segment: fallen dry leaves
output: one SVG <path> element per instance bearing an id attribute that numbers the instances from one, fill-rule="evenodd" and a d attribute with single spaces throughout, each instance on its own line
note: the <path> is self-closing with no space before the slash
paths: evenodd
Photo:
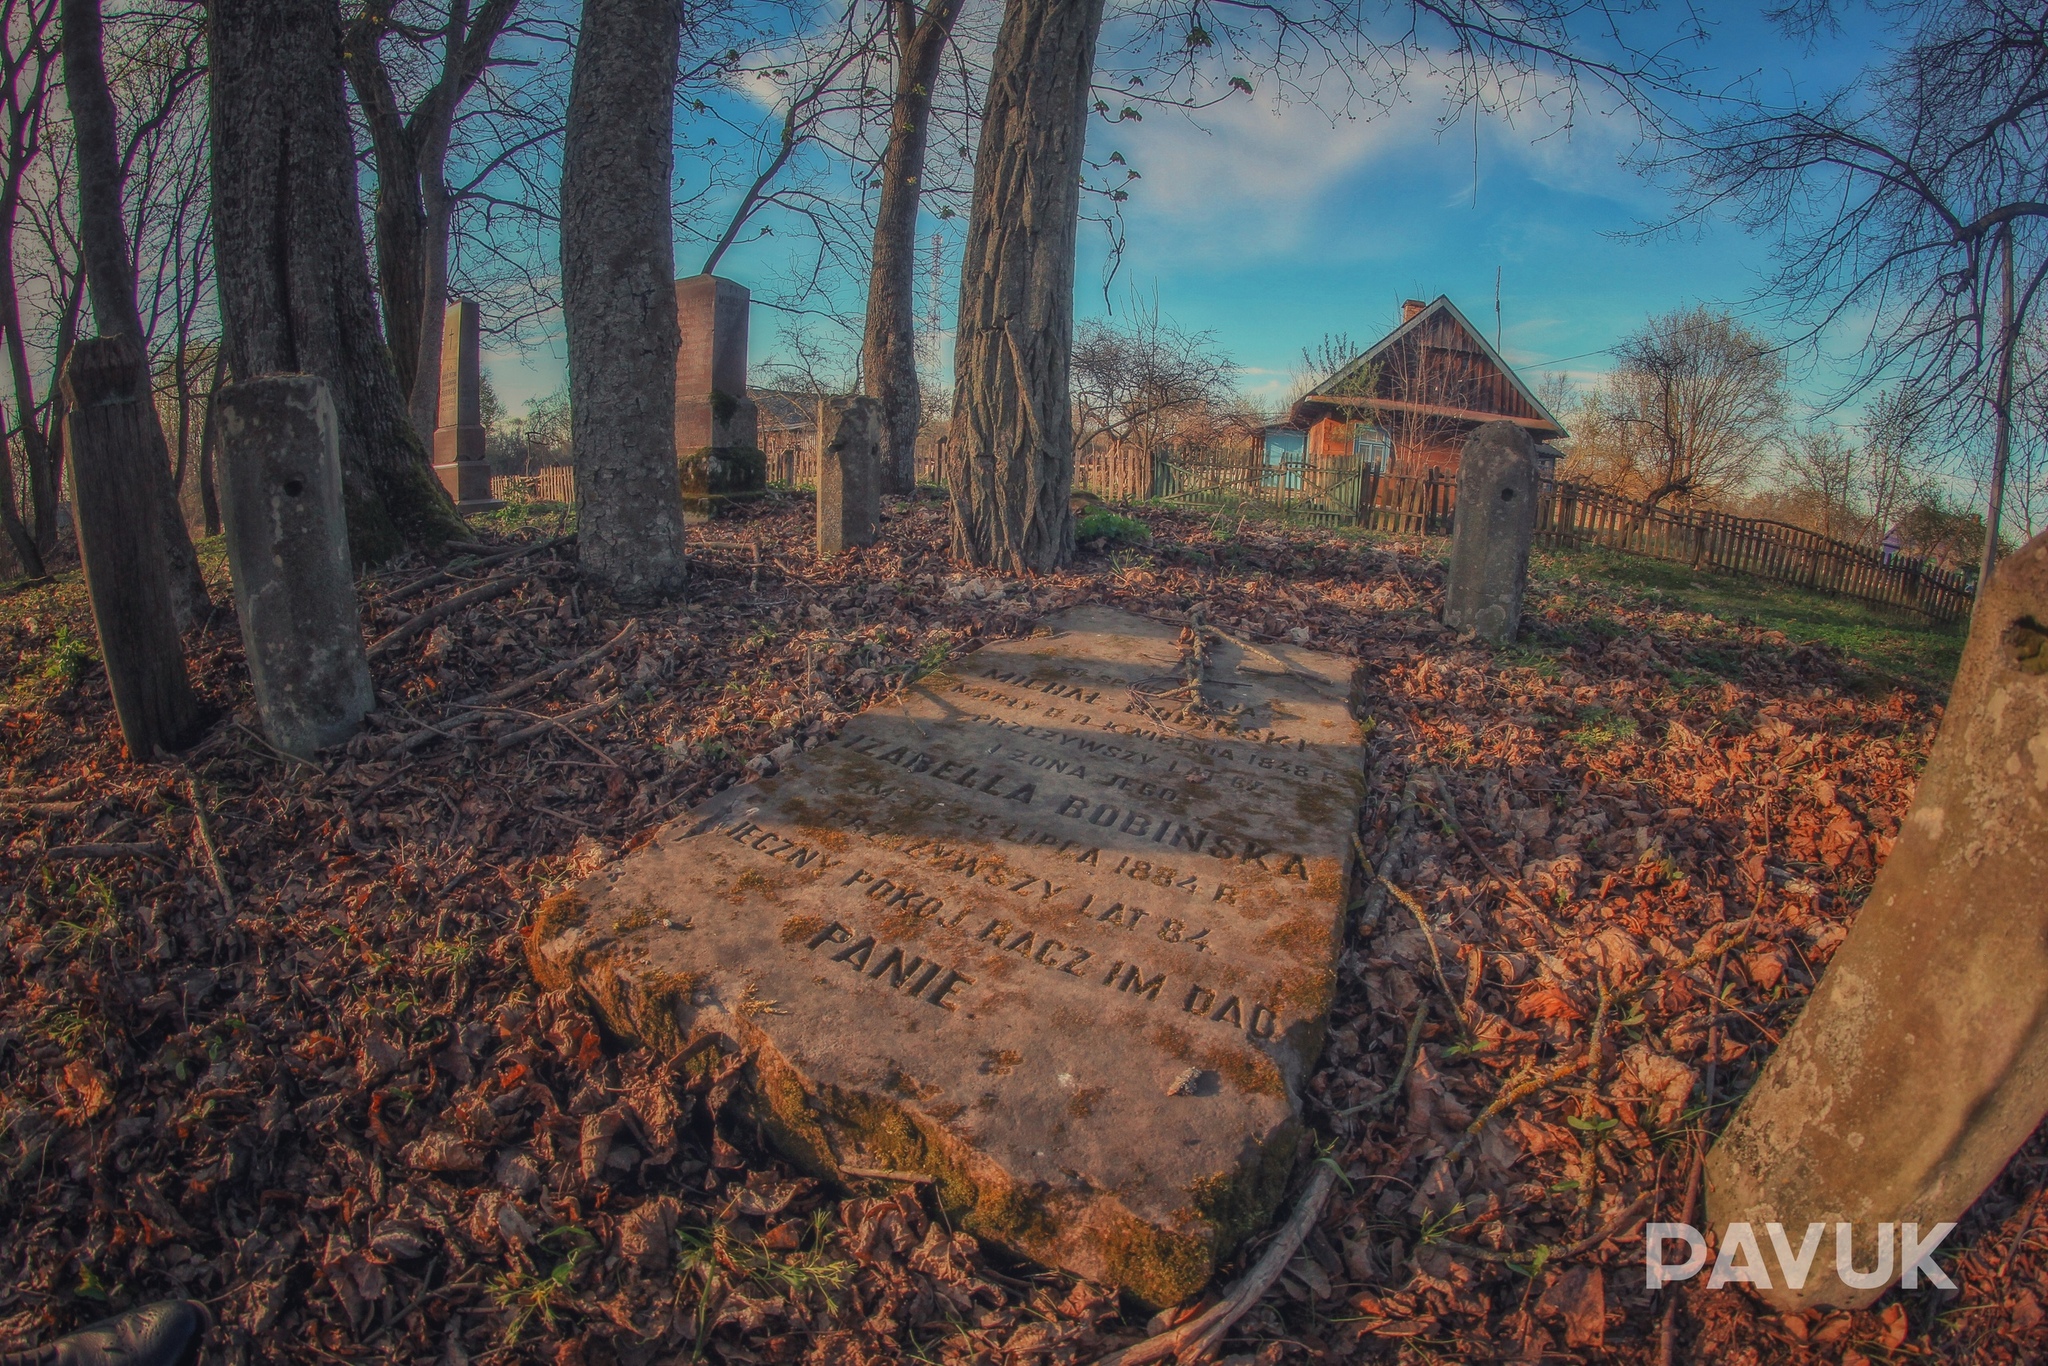
<path id="1" fill-rule="evenodd" d="M 1012 1264 L 950 1227 L 923 1185 L 879 1178 L 832 1190 L 781 1163 L 746 1119 L 747 1058 L 715 1039 L 670 1062 L 616 1047 L 578 1003 L 533 989 L 517 933 L 534 906 L 713 791 L 780 764 L 919 670 L 1083 600 L 1357 657 L 1371 764 L 1350 950 L 1308 1114 L 1347 1180 L 1274 1293 L 1238 1326 L 1230 1348 L 1258 1359 L 1655 1361 L 1666 1305 L 1641 1288 L 1640 1222 L 1680 1216 L 1698 1125 L 1723 1118 L 1832 955 L 1895 831 L 1939 715 L 1931 698 L 1871 691 L 1839 657 L 1756 630 L 1567 586 L 1537 601 L 1525 647 L 1498 653 L 1450 637 L 1429 616 L 1442 573 L 1417 549 L 1147 512 L 1156 543 L 1032 581 L 962 573 L 943 559 L 943 509 L 928 501 L 892 512 L 882 546 L 821 566 L 809 554 L 808 502 L 787 497 L 706 529 L 686 603 L 636 617 L 578 584 L 568 546 L 539 546 L 512 561 L 397 565 L 363 586 L 382 706 L 370 730 L 318 767 L 282 759 L 255 734 L 234 626 L 220 619 L 190 640 L 197 685 L 224 719 L 179 766 L 123 763 L 98 672 L 13 682 L 0 813 L 9 979 L 0 991 L 0 1339 L 27 1342 L 144 1298 L 190 1294 L 215 1307 L 231 1362 L 1088 1361 L 1199 1309 L 1147 1319 L 1098 1288 Z M 1778 1317 L 1736 1292 L 1678 1291 L 1679 1361 L 2025 1360 L 2046 1352 L 2042 1138 L 2036 1136 L 1950 1241 L 1959 1295 L 1893 1294 L 1871 1313 Z M 78 594 L 39 589 L 0 612 L 17 654 L 40 653 L 58 627 L 90 641 Z"/>

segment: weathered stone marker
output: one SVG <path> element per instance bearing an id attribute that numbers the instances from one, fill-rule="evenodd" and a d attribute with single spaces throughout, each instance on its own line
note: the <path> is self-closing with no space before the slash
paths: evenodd
<path id="1" fill-rule="evenodd" d="M 817 510 L 818 555 L 824 559 L 851 547 L 873 545 L 880 524 L 880 407 L 873 398 L 820 398 L 818 405 L 817 459 L 818 463 Z"/>
<path id="2" fill-rule="evenodd" d="M 222 513 L 239 619 L 259 713 L 268 737 L 281 751 L 302 757 L 348 738 L 375 704 L 348 551 L 335 409 L 326 382 L 315 375 L 275 375 L 227 386 L 219 393 L 217 408 L 223 445 Z"/>
<path id="3" fill-rule="evenodd" d="M 456 298 L 445 309 L 438 417 L 433 454 L 435 470 L 460 512 L 466 515 L 502 507 L 504 502 L 492 497 L 489 468 L 485 456 L 486 434 L 481 423 L 480 315 L 476 302 Z"/>
<path id="4" fill-rule="evenodd" d="M 131 760 L 151 762 L 158 748 L 178 751 L 195 739 L 203 721 L 185 666 L 157 500 L 152 497 L 161 444 L 145 390 L 140 349 L 125 335 L 81 339 L 70 351 L 62 381 L 67 406 L 66 428 L 75 529 L 101 651 L 119 724 Z"/>
<path id="5" fill-rule="evenodd" d="M 757 495 L 765 486 L 765 460 L 758 447 L 758 416 L 755 403 L 746 395 L 750 292 L 735 281 L 708 274 L 675 281 L 679 343 L 676 384 L 675 433 L 686 514 L 694 521 L 714 516 L 729 502 Z"/>
<path id="6" fill-rule="evenodd" d="M 1518 628 L 1537 511 L 1537 473 L 1533 442 L 1526 431 L 1515 423 L 1500 421 L 1481 426 L 1467 440 L 1461 457 L 1452 553 L 1443 617 L 1446 626 L 1470 631 L 1495 644 L 1512 640 Z"/>
<path id="7" fill-rule="evenodd" d="M 1335 978 L 1350 833 L 1362 787 L 1360 733 L 1348 710 L 1349 662 L 1283 646 L 1249 653 L 1225 641 L 1210 649 L 1200 718 L 1165 696 L 1185 679 L 1178 628 L 1097 606 L 1063 612 L 1032 638 L 992 644 L 850 722 L 842 734 L 762 781 L 731 790 L 669 827 L 653 845 L 539 909 L 527 940 L 534 971 L 549 986 L 578 985 L 622 1032 L 667 1049 L 699 1030 L 719 1030 L 752 1048 L 766 1129 L 811 1169 L 876 1168 L 927 1173 L 952 1217 L 973 1233 L 1164 1305 L 1196 1292 L 1236 1244 L 1268 1219 L 1296 1157 L 1301 1089 L 1319 1051 Z"/>
<path id="8" fill-rule="evenodd" d="M 1824 1224 L 1820 1250 L 1802 1290 L 1777 1277 L 1764 1297 L 1786 1309 L 1867 1305 L 1904 1272 L 1912 1255 L 1877 1243 L 1916 1224 L 1920 1243 L 1935 1241 L 1935 1227 L 1961 1216 L 2048 1112 L 2048 534 L 2008 558 L 1981 595 L 1942 728 L 1899 837 L 1845 943 L 1707 1159 L 1707 1209 L 1716 1230 L 1749 1221 L 1762 1248 L 1766 1223 L 1778 1221 L 1796 1250 L 1812 1223 Z M 1836 1224 L 1853 1225 L 1854 1272 L 1865 1285 L 1846 1284 L 1836 1271 Z"/>

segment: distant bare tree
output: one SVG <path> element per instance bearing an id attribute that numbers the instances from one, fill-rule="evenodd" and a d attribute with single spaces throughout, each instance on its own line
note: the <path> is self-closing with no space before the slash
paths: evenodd
<path id="1" fill-rule="evenodd" d="M 1581 411 L 1574 448 L 1574 469 L 1653 507 L 1672 499 L 1687 504 L 1706 501 L 1766 472 L 1780 435 L 1785 411 L 1785 366 L 1782 357 L 1762 338 L 1724 314 L 1695 307 L 1654 318 L 1614 349 L 1619 365 Z"/>
<path id="2" fill-rule="evenodd" d="M 1794 519 L 1827 537 L 1849 539 L 1863 528 L 1855 503 L 1858 451 L 1831 427 L 1817 426 L 1797 433 L 1786 444 L 1781 466 L 1782 492 L 1791 501 Z"/>
<path id="3" fill-rule="evenodd" d="M 1779 265 L 1767 291 L 1805 324 L 1809 340 L 1840 324 L 1854 329 L 1859 362 L 1850 390 L 1902 375 L 1911 381 L 1936 429 L 1954 443 L 1975 444 L 2011 401 L 2015 343 L 2034 315 L 2048 270 L 2048 10 L 2016 0 L 1931 0 L 1921 4 L 1873 7 L 1893 28 L 1874 65 L 1823 98 L 1786 103 L 1753 98 L 1691 130 L 1672 165 L 1691 186 L 1687 218 L 1729 211 L 1777 241 Z M 1808 0 L 1781 10 L 1780 19 L 1810 38 L 1824 37 L 1836 14 L 1833 0 Z M 2007 268 L 2015 278 L 2009 318 L 2001 305 Z M 2033 371 L 2019 378 L 2036 385 L 2045 377 Z"/>
<path id="4" fill-rule="evenodd" d="M 152 393 L 154 381 L 138 297 L 138 275 L 123 197 L 128 165 L 121 156 L 118 113 L 106 72 L 99 0 L 62 0 L 64 83 L 74 131 L 77 166 L 78 219 L 95 325 L 101 336 L 127 335 L 140 368 L 138 391 Z M 203 620 L 209 606 L 205 584 L 176 497 L 163 430 L 152 404 L 143 428 L 155 445 L 155 458 L 143 462 L 152 486 L 142 494 L 159 526 L 169 598 L 183 630 Z M 196 30 L 188 33 L 182 61 L 175 64 L 162 110 L 166 118 L 175 109 L 179 92 L 199 82 L 204 71 Z"/>
<path id="5" fill-rule="evenodd" d="M 0 342 L 5 344 L 13 407 L 0 429 L 0 526 L 23 574 L 39 579 L 46 573 L 44 557 L 54 547 L 57 499 L 50 426 L 38 400 L 30 349 L 29 325 L 22 288 L 25 273 L 17 247 L 29 177 L 44 155 L 50 104 L 60 68 L 57 0 L 0 0 L 0 154 L 6 159 L 0 165 Z M 19 476 L 14 453 L 21 453 Z"/>
<path id="6" fill-rule="evenodd" d="M 1077 329 L 1072 365 L 1076 452 L 1085 452 L 1100 436 L 1131 444 L 1148 454 L 1160 449 L 1185 416 L 1200 408 L 1227 400 L 1232 366 L 1210 333 L 1187 331 L 1162 315 L 1157 302 L 1134 296 L 1122 319 L 1085 320 Z"/>
<path id="7" fill-rule="evenodd" d="M 395 371 L 420 438 L 430 443 L 436 420 L 442 328 L 456 191 L 446 181 L 447 159 L 461 106 L 490 64 L 493 51 L 512 16 L 518 0 L 486 0 L 472 13 L 466 0 L 439 6 L 428 0 L 394 5 L 372 1 L 355 13 L 343 36 L 344 62 L 370 137 L 377 177 L 374 239 L 384 328 Z M 409 112 L 402 107 L 401 81 L 407 76 L 413 103 Z M 554 129 L 543 125 L 529 135 L 537 140 L 551 135 Z M 387 42 L 403 49 L 396 59 L 387 59 Z"/>

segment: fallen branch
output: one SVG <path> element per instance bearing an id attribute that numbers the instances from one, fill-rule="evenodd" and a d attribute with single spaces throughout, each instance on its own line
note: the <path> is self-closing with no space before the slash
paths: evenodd
<path id="1" fill-rule="evenodd" d="M 1339 1118 L 1361 1113 L 1376 1112 L 1388 1105 L 1400 1094 L 1418 1054 L 1421 1034 L 1428 1014 L 1428 1002 L 1426 997 L 1419 1002 L 1408 1030 L 1403 1059 L 1393 1079 L 1383 1091 L 1370 1099 L 1350 1108 L 1336 1112 Z"/>
<path id="2" fill-rule="evenodd" d="M 1548 914 L 1514 882 L 1501 873 L 1468 834 L 1458 816 L 1455 799 L 1442 775 L 1433 773 L 1432 777 L 1445 802 L 1439 811 L 1446 823 L 1477 861 L 1485 872 L 1499 884 L 1505 893 L 1528 909 L 1539 914 Z"/>
<path id="3" fill-rule="evenodd" d="M 504 702 L 528 690 L 563 674 L 577 671 L 601 659 L 637 634 L 641 626 L 640 619 L 630 619 L 609 641 L 575 658 L 538 671 L 488 694 L 468 699 L 463 705 L 486 705 Z"/>
<path id="4" fill-rule="evenodd" d="M 84 777 L 76 777 L 47 789 L 40 790 L 16 787 L 0 788 L 0 803 L 50 803 L 69 797 L 85 785 Z"/>
<path id="5" fill-rule="evenodd" d="M 1290 1218 L 1278 1231 L 1252 1269 L 1213 1308 L 1175 1328 L 1100 1359 L 1096 1366 L 1138 1366 L 1176 1356 L 1189 1361 L 1199 1360 L 1217 1345 L 1230 1328 L 1263 1297 L 1278 1279 L 1320 1215 L 1340 1176 L 1333 1162 L 1319 1161 Z"/>
<path id="6" fill-rule="evenodd" d="M 450 598 L 413 616 L 368 647 L 367 656 L 374 658 L 386 653 L 425 631 L 442 620 L 476 603 L 498 597 L 526 583 L 534 577 L 534 571 L 528 570 L 490 581 L 478 587 Z"/>
<path id="7" fill-rule="evenodd" d="M 1571 1244 L 1562 1246 L 1542 1245 L 1527 1253 L 1509 1253 L 1448 1240 L 1439 1240 L 1429 1245 L 1453 1255 L 1534 1269 L 1584 1254 L 1625 1233 L 1645 1214 L 1654 1197 L 1655 1191 L 1647 1190 L 1598 1232 Z"/>
<path id="8" fill-rule="evenodd" d="M 499 750 L 507 749 L 534 738 L 553 727 L 565 727 L 570 723 L 587 718 L 611 706 L 617 699 L 615 695 L 597 701 L 562 716 L 544 718 L 537 723 L 495 738 L 494 744 Z M 571 734 L 572 739 L 579 739 Z"/>
<path id="9" fill-rule="evenodd" d="M 188 770 L 184 773 L 194 805 L 196 830 L 221 899 L 225 914 L 231 919 L 235 912 L 234 901 L 211 834 L 205 807 L 194 775 Z"/>
<path id="10" fill-rule="evenodd" d="M 574 539 L 572 534 L 494 554 L 460 568 L 467 570 L 483 570 L 528 555 L 551 549 Z M 372 601 L 379 603 L 393 603 L 454 578 L 455 566 L 441 569 L 380 595 Z M 465 550 L 472 543 L 461 543 Z"/>
<path id="11" fill-rule="evenodd" d="M 174 866 L 175 860 L 171 850 L 161 842 L 141 842 L 137 843 L 90 843 L 52 847 L 45 851 L 44 858 L 54 860 L 85 860 L 135 857 L 152 859 L 167 866 Z"/>
<path id="12" fill-rule="evenodd" d="M 1469 1030 L 1465 1027 L 1458 997 L 1449 988 L 1434 935 L 1421 905 L 1408 893 L 1383 877 L 1378 881 L 1409 910 L 1425 937 L 1437 982 L 1460 1025 L 1462 1032 L 1469 1034 Z"/>

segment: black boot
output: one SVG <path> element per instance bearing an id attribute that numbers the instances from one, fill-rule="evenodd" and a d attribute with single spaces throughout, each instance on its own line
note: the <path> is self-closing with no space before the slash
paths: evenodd
<path id="1" fill-rule="evenodd" d="M 123 1314 L 102 1320 L 38 1348 L 0 1353 L 0 1366 L 187 1366 L 197 1359 L 203 1334 L 212 1326 L 211 1316 L 204 1306 L 191 1300 L 169 1300 L 147 1304 Z"/>

